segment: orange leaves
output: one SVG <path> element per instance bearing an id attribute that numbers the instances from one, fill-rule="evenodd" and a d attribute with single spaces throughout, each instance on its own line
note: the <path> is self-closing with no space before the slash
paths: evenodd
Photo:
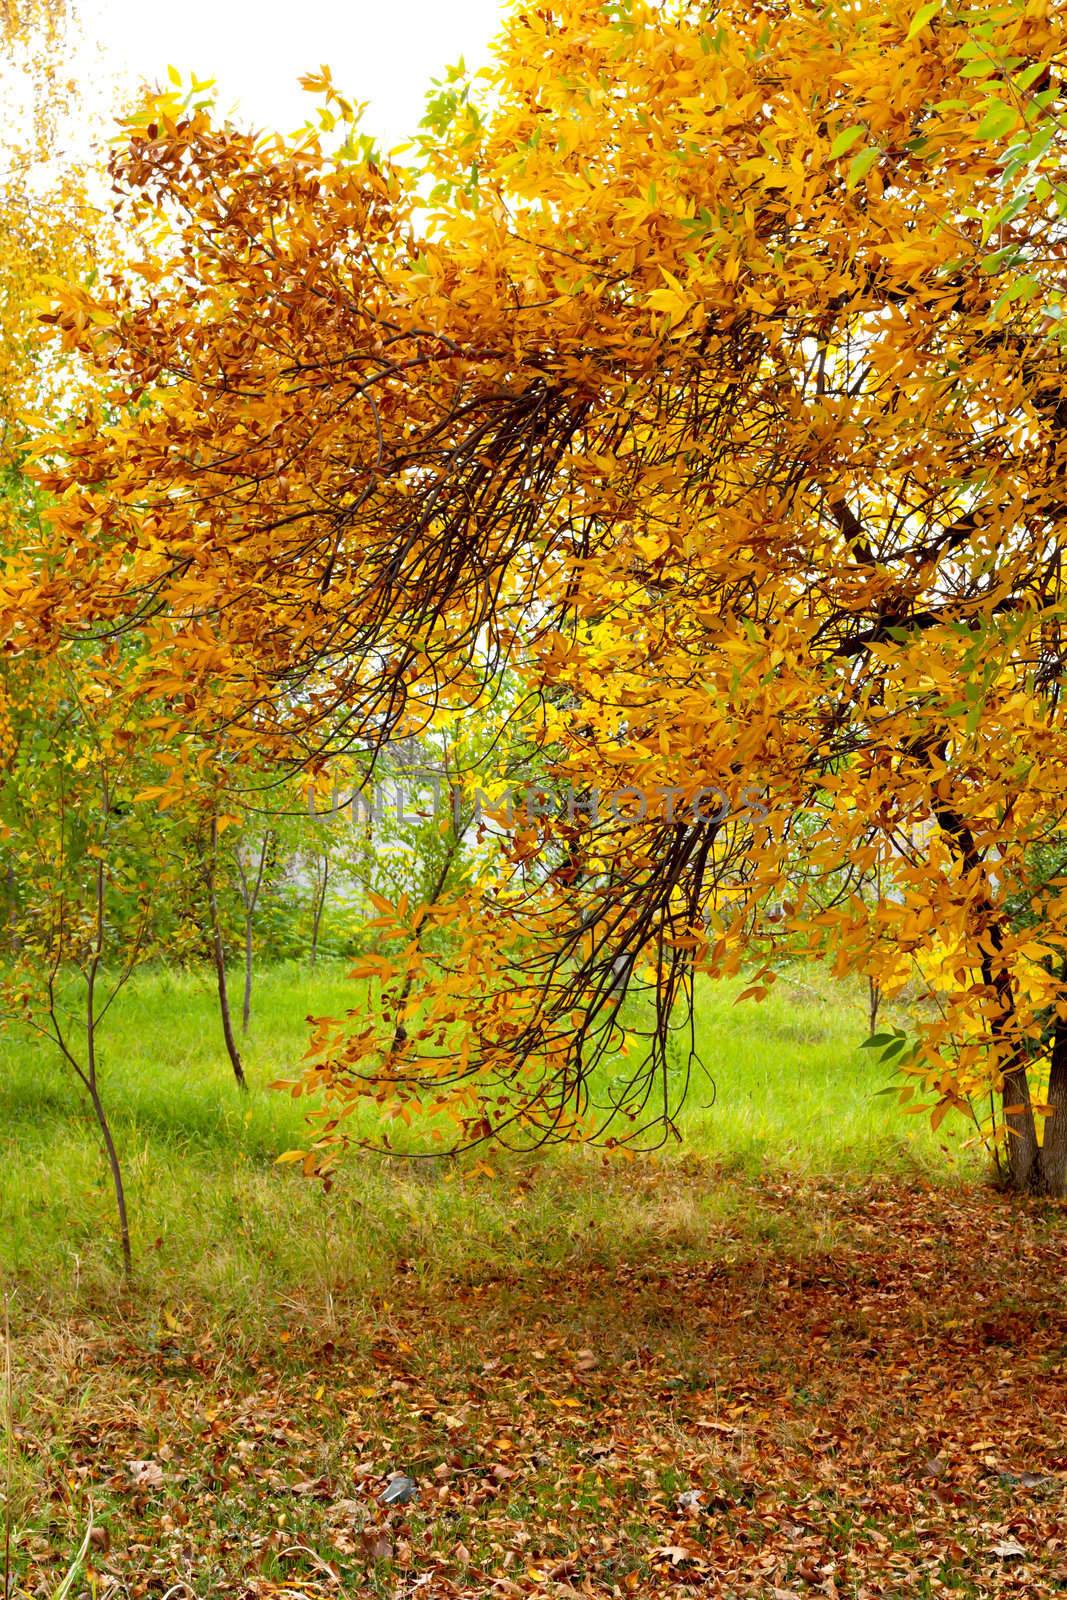
<path id="1" fill-rule="evenodd" d="M 396 969 L 394 963 L 381 956 L 371 955 L 359 959 L 348 971 L 348 976 L 353 979 L 373 978 L 383 982 L 392 978 L 395 974 Z"/>

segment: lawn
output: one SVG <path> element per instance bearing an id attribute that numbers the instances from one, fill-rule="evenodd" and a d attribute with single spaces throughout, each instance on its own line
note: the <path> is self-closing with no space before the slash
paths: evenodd
<path id="1" fill-rule="evenodd" d="M 208 974 L 146 970 L 121 997 L 101 1033 L 104 1094 L 125 1168 L 142 1288 L 252 1306 L 265 1294 L 328 1293 L 336 1281 L 382 1281 L 397 1254 L 483 1260 L 510 1254 L 517 1226 L 525 1249 L 554 1261 L 567 1249 L 566 1240 L 610 1219 L 620 1253 L 629 1254 L 646 1218 L 620 1215 L 606 1179 L 585 1194 L 572 1173 L 607 1170 L 600 1156 L 579 1153 L 510 1164 L 488 1157 L 502 1184 L 486 1184 L 444 1158 L 425 1167 L 365 1157 L 354 1159 L 331 1195 L 274 1162 L 305 1137 L 303 1106 L 268 1086 L 291 1072 L 306 1047 L 308 1014 L 339 1014 L 361 994 L 338 967 L 314 972 L 291 964 L 266 971 L 258 982 L 252 1029 L 243 1047 L 253 1094 L 237 1093 L 222 1043 L 213 982 Z M 643 1165 L 668 1175 L 679 1156 L 700 1156 L 719 1169 L 843 1178 L 927 1174 L 945 1182 L 980 1173 L 982 1154 L 966 1148 L 966 1125 L 931 1134 L 926 1118 L 904 1115 L 887 1088 L 887 1071 L 861 1045 L 868 1029 L 862 997 L 807 969 L 777 986 L 764 1004 L 735 1003 L 743 984 L 704 985 L 700 993 L 697 1046 L 711 1076 L 697 1079 L 683 1122 L 685 1142 Z M 113 1201 L 89 1104 L 48 1044 L 19 1032 L 0 1035 L 0 1120 L 8 1145 L 0 1177 L 3 1267 L 29 1291 L 46 1284 L 49 1299 L 115 1291 L 119 1263 L 113 1240 Z M 499 1195 L 533 1171 L 548 1197 L 543 1211 L 525 1205 L 518 1223 Z M 691 1221 L 698 1238 L 704 1214 L 731 1202 L 719 1184 L 710 1184 Z"/>
<path id="2" fill-rule="evenodd" d="M 303 1052 L 307 1013 L 336 1013 L 353 999 L 341 970 L 264 972 L 246 1055 L 253 1093 L 240 1097 L 229 1074 L 207 976 L 143 973 L 108 1022 L 102 1073 L 129 1185 L 138 1278 L 122 1286 L 109 1191 L 92 1122 L 46 1046 L 9 1034 L 3 1041 L 2 1261 L 10 1300 L 13 1364 L 13 1593 L 49 1596 L 72 1570 L 70 1595 L 305 1596 L 751 1596 L 1056 1595 L 1067 1583 L 1063 1534 L 1067 1295 L 1063 1209 L 1009 1201 L 993 1191 L 965 1129 L 902 1114 L 870 1052 L 862 996 L 807 970 L 782 982 L 764 1005 L 734 1004 L 738 986 L 701 991 L 698 1039 L 717 1091 L 697 1088 L 680 1145 L 631 1162 L 581 1150 L 486 1162 L 352 1160 L 329 1194 L 275 1159 L 301 1138 L 300 1106 L 265 1087 Z M 418 1497 L 391 1511 L 379 1501 L 393 1471 L 417 1480 Z"/>

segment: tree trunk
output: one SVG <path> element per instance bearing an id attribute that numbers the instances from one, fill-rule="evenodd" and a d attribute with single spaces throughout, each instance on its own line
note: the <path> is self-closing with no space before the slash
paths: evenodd
<path id="1" fill-rule="evenodd" d="M 327 890 L 330 864 L 328 856 L 324 856 L 321 884 L 321 889 L 316 884 L 316 895 L 313 911 L 313 924 L 310 955 L 310 963 L 312 967 L 316 965 L 321 922 Z"/>
<path id="2" fill-rule="evenodd" d="M 248 1033 L 250 1022 L 253 972 L 253 947 L 251 914 L 246 912 L 245 925 L 244 956 L 244 983 L 242 1009 L 242 1032 Z"/>
<path id="3" fill-rule="evenodd" d="M 107 872 L 102 854 L 97 859 L 95 877 L 95 941 L 86 974 L 85 1026 L 86 1048 L 86 1064 L 84 1073 L 79 1074 L 88 1090 L 104 1143 L 112 1179 L 119 1221 L 124 1276 L 128 1283 L 132 1276 L 132 1253 L 124 1184 L 120 1163 L 98 1085 L 97 1033 L 99 1022 L 96 1000 L 97 983 L 105 949 Z M 104 815 L 109 815 L 108 791 L 104 789 Z"/>
<path id="4" fill-rule="evenodd" d="M 1025 1063 L 1018 1060 L 1004 1075 L 1002 1094 L 1002 1111 L 1007 1137 L 1007 1158 L 1011 1187 L 1020 1192 L 1027 1192 L 1032 1186 L 1037 1172 L 1038 1154 L 1037 1133 Z"/>
<path id="5" fill-rule="evenodd" d="M 103 1104 L 95 1083 L 91 1082 L 89 1086 L 90 1096 L 103 1139 L 110 1169 L 118 1213 L 124 1274 L 128 1282 L 132 1276 L 132 1252 L 124 1185 L 119 1159 Z"/>
<path id="6" fill-rule="evenodd" d="M 217 916 L 217 908 L 212 904 L 213 932 L 213 951 L 220 1011 L 224 1039 L 235 1078 L 242 1092 L 247 1090 L 247 1082 L 232 1025 L 225 965 L 225 953 Z"/>
<path id="7" fill-rule="evenodd" d="M 975 908 L 984 916 L 981 968 L 984 987 L 997 1009 L 989 1021 L 990 1043 L 1007 1054 L 1001 1094 L 1002 1113 L 1006 1135 L 1006 1154 L 1011 1188 L 1022 1193 L 1031 1190 L 1038 1174 L 1039 1156 L 1036 1126 L 1030 1094 L 1025 1057 L 1018 1038 L 1011 975 L 1003 959 L 1003 920 L 985 893 Z M 935 819 L 967 874 L 977 874 L 983 864 L 971 830 L 959 812 L 947 803 L 935 808 Z M 939 751 L 944 760 L 945 745 Z"/>
<path id="8" fill-rule="evenodd" d="M 22 945 L 20 930 L 18 901 L 17 880 L 14 868 L 8 865 L 6 876 L 6 881 L 9 898 L 8 923 L 9 931 L 9 946 L 12 954 L 16 955 L 20 952 Z"/>
<path id="9" fill-rule="evenodd" d="M 1044 1124 L 1043 1139 L 1038 1166 L 1038 1189 L 1044 1194 L 1058 1198 L 1067 1197 L 1067 1022 L 1060 1018 L 1056 1025 L 1051 1056 L 1048 1101 L 1051 1111 Z"/>
<path id="10" fill-rule="evenodd" d="M 263 835 L 255 878 L 251 878 L 245 867 L 239 848 L 234 853 L 234 859 L 237 870 L 244 913 L 244 981 L 242 1011 L 242 1032 L 247 1034 L 250 1024 L 253 977 L 253 932 L 254 916 L 263 882 L 267 858 L 273 839 L 273 831 L 268 829 Z"/>
<path id="11" fill-rule="evenodd" d="M 217 820 L 213 815 L 211 823 L 210 857 L 203 860 L 211 929 L 213 956 L 224 1039 L 236 1082 L 242 1091 L 247 1091 L 247 1082 L 232 1026 L 226 974 L 225 951 L 219 914 L 215 882 L 215 863 L 217 859 Z"/>

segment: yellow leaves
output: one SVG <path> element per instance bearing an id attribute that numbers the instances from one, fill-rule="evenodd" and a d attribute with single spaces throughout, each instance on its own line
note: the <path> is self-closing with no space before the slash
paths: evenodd
<path id="1" fill-rule="evenodd" d="M 925 238 L 888 242 L 881 247 L 881 258 L 903 277 L 912 281 L 932 267 L 936 267 L 944 258 L 944 247 L 939 247 L 937 242 Z"/>
<path id="2" fill-rule="evenodd" d="M 483 1177 L 489 1180 L 495 1180 L 496 1172 L 487 1162 L 479 1160 L 464 1170 L 464 1179 L 470 1181 Z"/>
<path id="3" fill-rule="evenodd" d="M 654 533 L 635 535 L 633 542 L 634 546 L 646 560 L 653 562 L 658 560 L 669 550 L 671 542 L 666 530 L 659 530 Z"/>
<path id="4" fill-rule="evenodd" d="M 332 73 L 328 65 L 322 65 L 317 72 L 302 75 L 297 79 L 301 88 L 310 93 L 321 94 L 329 92 L 333 87 Z"/>
<path id="5" fill-rule="evenodd" d="M 650 309 L 665 315 L 669 328 L 677 328 L 678 323 L 684 322 L 693 308 L 694 301 L 682 290 L 652 290 L 646 295 L 645 303 Z"/>
<path id="6" fill-rule="evenodd" d="M 694 307 L 695 300 L 674 275 L 665 267 L 661 265 L 659 269 L 667 284 L 666 288 L 650 291 L 646 297 L 646 304 L 654 311 L 665 315 L 668 327 L 673 329 L 686 319 Z"/>

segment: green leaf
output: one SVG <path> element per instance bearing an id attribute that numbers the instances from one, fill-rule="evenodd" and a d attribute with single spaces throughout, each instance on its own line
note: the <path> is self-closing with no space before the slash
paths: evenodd
<path id="1" fill-rule="evenodd" d="M 928 0 L 928 3 L 923 5 L 915 13 L 910 24 L 907 36 L 909 40 L 915 37 L 922 29 L 926 27 L 941 8 L 942 0 Z"/>
<path id="2" fill-rule="evenodd" d="M 1013 245 L 1001 248 L 983 257 L 979 263 L 979 270 L 983 273 L 989 275 L 1001 270 L 1004 266 L 1008 265 L 1013 257 L 1020 255 L 1019 246 Z"/>
<path id="3" fill-rule="evenodd" d="M 860 151 L 850 164 L 846 181 L 846 189 L 851 190 L 861 181 L 880 158 L 882 153 L 879 147 L 873 146 Z"/>
<path id="4" fill-rule="evenodd" d="M 992 100 L 977 128 L 976 136 L 980 138 L 997 138 L 1014 128 L 1018 119 L 1018 113 L 1015 107 L 998 100 Z"/>
<path id="5" fill-rule="evenodd" d="M 866 133 L 865 127 L 861 125 L 855 125 L 843 131 L 836 136 L 831 146 L 830 153 L 831 159 L 837 159 L 842 155 Z"/>
<path id="6" fill-rule="evenodd" d="M 1038 281 L 1032 274 L 1026 274 L 1018 278 L 1001 293 L 994 305 L 992 314 L 995 319 L 1003 309 L 1017 300 L 1029 301 L 1038 290 L 1040 286 Z"/>
<path id="7" fill-rule="evenodd" d="M 1040 61 L 1031 64 L 1023 72 L 1019 73 L 1015 80 L 1015 85 L 1021 92 L 1027 89 L 1046 71 L 1047 63 Z"/>
<path id="8" fill-rule="evenodd" d="M 1014 282 L 1006 292 L 1006 298 L 1011 301 L 1021 299 L 1028 301 L 1033 298 L 1039 287 L 1039 282 L 1033 274 L 1025 274 Z"/>
<path id="9" fill-rule="evenodd" d="M 997 71 L 997 62 L 988 60 L 967 63 L 960 73 L 960 77 L 979 79 L 990 76 Z"/>

